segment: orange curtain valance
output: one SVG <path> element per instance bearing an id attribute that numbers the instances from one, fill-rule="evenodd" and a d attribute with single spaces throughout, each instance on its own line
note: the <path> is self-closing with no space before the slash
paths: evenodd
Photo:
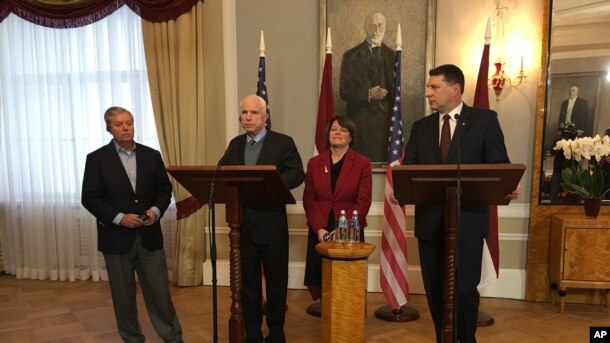
<path id="1" fill-rule="evenodd" d="M 189 12 L 196 3 L 204 0 L 1 0 L 0 5 L 0 22 L 12 13 L 26 20 L 39 25 L 54 28 L 70 28 L 88 25 L 106 17 L 111 14 L 122 6 L 126 5 L 145 20 L 153 22 L 162 22 L 175 19 L 184 13 Z"/>

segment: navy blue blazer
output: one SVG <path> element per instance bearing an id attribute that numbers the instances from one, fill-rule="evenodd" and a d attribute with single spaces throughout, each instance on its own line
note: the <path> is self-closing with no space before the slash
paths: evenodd
<path id="1" fill-rule="evenodd" d="M 136 231 L 139 231 L 146 249 L 155 250 L 163 248 L 163 238 L 159 220 L 163 215 L 170 203 L 172 188 L 163 161 L 159 152 L 144 145 L 136 143 L 136 162 L 137 166 L 136 187 L 135 193 L 114 145 L 112 141 L 110 143 L 87 155 L 83 180 L 81 201 L 84 207 L 97 218 L 98 250 L 108 254 L 123 254 L 128 252 L 133 245 L 135 239 Z M 111 223 L 118 213 L 133 213 L 140 214 L 153 206 L 159 208 L 161 215 L 154 224 L 136 229 L 121 227 Z"/>
<path id="2" fill-rule="evenodd" d="M 501 163 L 510 163 L 504 141 L 504 137 L 495 111 L 470 107 L 464 104 L 460 118 L 452 139 L 447 159 L 449 164 L 456 164 L 458 156 L 457 151 L 458 145 L 456 137 L 459 136 L 460 142 L 460 160 L 464 164 Z M 403 164 L 442 164 L 439 142 L 440 121 L 438 111 L 415 122 L 412 128 L 405 152 Z M 415 205 L 415 236 L 422 239 L 432 239 L 444 234 L 443 221 L 443 206 Z M 463 205 L 459 227 L 458 239 L 464 239 L 485 238 L 488 233 L 488 206 L 469 206 Z"/>

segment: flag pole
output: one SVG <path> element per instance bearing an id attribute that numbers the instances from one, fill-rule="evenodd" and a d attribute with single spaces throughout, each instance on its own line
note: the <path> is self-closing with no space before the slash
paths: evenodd
<path id="1" fill-rule="evenodd" d="M 490 234 L 485 239 L 484 253 L 481 270 L 482 276 L 479 288 L 490 282 L 489 280 L 497 278 L 496 270 L 494 264 L 499 261 L 494 261 L 493 253 L 488 242 L 495 240 L 494 246 L 496 259 L 498 258 L 498 237 L 497 206 L 493 205 L 489 207 L 489 228 Z M 474 107 L 484 108 L 489 109 L 488 81 L 489 67 L 489 60 L 491 36 L 491 20 L 488 16 L 484 39 L 485 41 L 479 71 L 473 103 Z M 495 320 L 491 315 L 483 311 L 479 310 L 477 320 L 477 326 L 481 327 L 494 325 Z M 485 255 L 489 255 L 492 260 L 490 267 L 485 261 Z"/>
<path id="2" fill-rule="evenodd" d="M 265 47 L 264 34 L 263 30 L 260 31 L 259 52 L 259 62 L 257 80 L 256 94 L 265 100 L 266 104 L 266 109 L 267 117 L 265 125 L 267 129 L 271 129 L 271 116 L 268 96 L 266 84 L 266 76 Z"/>
<path id="3" fill-rule="evenodd" d="M 320 91 L 317 116 L 313 150 L 313 157 L 325 151 L 327 147 L 326 127 L 329 120 L 335 115 L 334 102 L 334 98 L 332 86 L 332 49 L 331 30 L 328 26 L 327 31 L 325 48 L 326 48 Z M 307 313 L 313 316 L 322 317 L 322 312 L 321 301 L 316 301 L 321 298 L 321 287 L 313 286 L 307 286 L 314 302 L 308 306 Z"/>
<path id="4" fill-rule="evenodd" d="M 409 293 L 408 291 L 405 230 L 406 224 L 406 218 L 403 207 L 391 203 L 388 198 L 393 188 L 392 173 L 392 166 L 401 164 L 404 153 L 404 138 L 402 127 L 402 118 L 400 106 L 401 86 L 401 76 L 400 69 L 402 45 L 401 25 L 399 23 L 397 29 L 394 77 L 392 92 L 393 110 L 391 124 L 388 137 L 391 144 L 388 151 L 384 205 L 384 221 L 382 229 L 381 255 L 380 268 L 380 284 L 389 305 L 382 306 L 375 311 L 375 316 L 382 320 L 393 322 L 406 322 L 416 320 L 421 316 L 417 310 L 406 305 Z M 389 244 L 389 240 L 395 242 L 395 244 Z"/>
<path id="5" fill-rule="evenodd" d="M 260 52 L 259 57 L 265 57 L 265 48 L 264 33 L 262 29 L 260 32 L 259 49 Z"/>

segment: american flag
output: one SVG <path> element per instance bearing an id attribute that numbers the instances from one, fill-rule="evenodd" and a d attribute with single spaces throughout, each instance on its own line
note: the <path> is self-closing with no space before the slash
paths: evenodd
<path id="1" fill-rule="evenodd" d="M 257 89 L 256 94 L 264 99 L 266 103 L 266 112 L 267 114 L 266 125 L 265 125 L 267 129 L 271 129 L 271 121 L 268 97 L 266 83 L 265 58 L 263 50 L 259 58 L 259 62 L 257 82 Z M 266 305 L 266 284 L 264 268 L 261 262 L 261 267 L 262 277 L 261 281 L 262 285 L 262 306 L 265 307 Z M 261 31 L 261 40 L 263 39 Z"/>
<path id="2" fill-rule="evenodd" d="M 381 272 L 380 281 L 381 287 L 389 304 L 392 309 L 397 309 L 406 304 L 409 293 L 407 276 L 406 243 L 406 237 L 405 233 L 406 221 L 404 210 L 401 206 L 390 203 L 390 198 L 393 189 L 392 166 L 402 164 L 404 152 L 404 140 L 401 110 L 401 73 L 400 69 L 401 51 L 396 50 L 394 80 L 392 93 L 393 109 L 389 134 L 389 139 L 384 202 L 384 219 L 382 227 L 382 239 L 381 243 L 382 251 L 380 263 Z"/>
<path id="3" fill-rule="evenodd" d="M 271 118 L 266 83 L 265 61 L 265 57 L 263 54 L 259 59 L 258 75 L 257 84 L 257 89 L 256 94 L 264 99 L 267 105 L 266 111 L 267 113 L 266 128 L 271 129 Z"/>

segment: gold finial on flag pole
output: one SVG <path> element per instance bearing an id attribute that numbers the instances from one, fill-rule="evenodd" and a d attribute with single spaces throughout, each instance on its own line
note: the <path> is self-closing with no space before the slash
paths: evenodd
<path id="1" fill-rule="evenodd" d="M 397 27 L 396 44 L 396 51 L 401 51 L 402 49 L 402 41 L 401 26 L 399 22 Z"/>
<path id="2" fill-rule="evenodd" d="M 485 45 L 490 45 L 491 35 L 491 18 L 489 17 L 488 16 L 487 21 L 485 36 Z"/>
<path id="3" fill-rule="evenodd" d="M 326 46 L 326 54 L 332 54 L 332 45 L 331 34 L 331 30 L 329 26 L 327 29 Z"/>
<path id="4" fill-rule="evenodd" d="M 259 45 L 260 57 L 264 57 L 265 55 L 265 49 L 264 34 L 262 29 L 260 32 L 260 41 Z"/>

